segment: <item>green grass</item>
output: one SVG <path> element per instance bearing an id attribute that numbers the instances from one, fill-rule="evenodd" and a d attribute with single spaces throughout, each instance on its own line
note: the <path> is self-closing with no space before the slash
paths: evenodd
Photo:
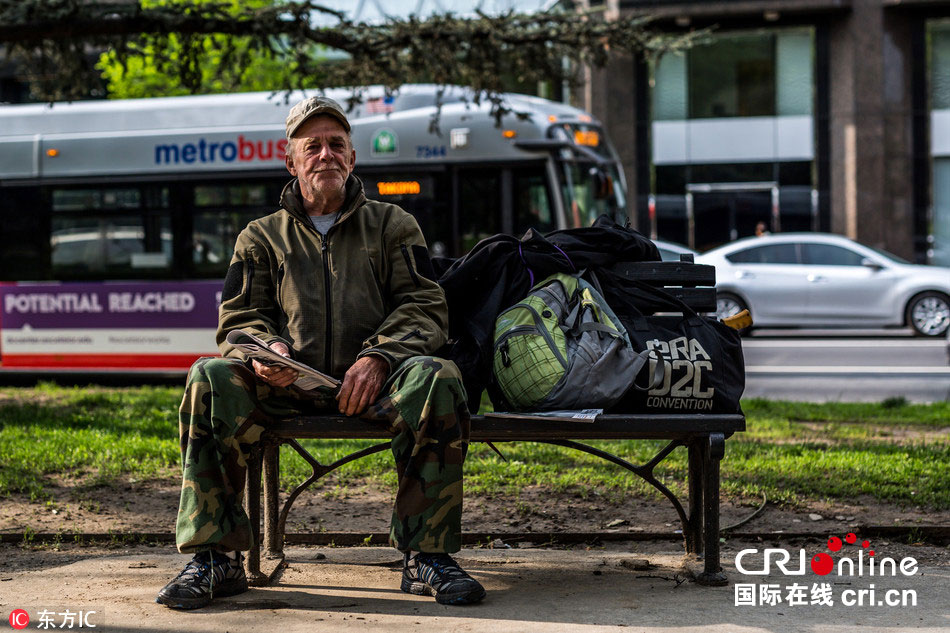
<path id="1" fill-rule="evenodd" d="M 920 505 L 940 509 L 950 508 L 950 438 L 950 403 L 912 405 L 898 399 L 879 404 L 813 404 L 752 400 L 744 401 L 748 431 L 728 440 L 723 465 L 723 492 L 736 499 L 758 499 L 763 492 L 772 500 L 796 505 L 806 500 L 852 500 L 863 495 L 901 505 Z M 0 388 L 0 495 L 23 493 L 43 501 L 52 478 L 68 478 L 78 486 L 107 485 L 120 477 L 148 478 L 176 476 L 179 458 L 176 409 L 182 393 L 179 388 L 66 388 L 44 384 L 32 389 Z M 609 498 L 632 493 L 658 495 L 647 484 L 591 455 L 535 442 L 498 445 L 509 461 L 504 462 L 484 444 L 472 445 L 466 465 L 466 489 L 468 493 L 511 494 L 531 485 L 582 496 L 598 493 Z M 390 454 L 386 451 L 344 466 L 321 484 L 324 495 L 345 495 L 349 487 L 367 481 L 392 490 L 396 482 Z M 303 442 L 321 462 L 328 463 L 375 442 L 356 440 L 312 440 Z M 664 442 L 612 441 L 591 443 L 635 463 L 647 462 Z M 682 492 L 687 469 L 684 450 L 677 450 L 657 468 L 657 475 L 677 492 Z M 286 448 L 281 459 L 282 481 L 289 487 L 309 476 L 309 465 Z"/>
<path id="2" fill-rule="evenodd" d="M 25 492 L 36 498 L 45 498 L 45 475 L 54 474 L 84 476 L 86 485 L 110 482 L 120 475 L 142 478 L 155 476 L 178 461 L 177 430 L 174 413 L 176 398 L 172 390 L 167 388 L 108 389 L 98 388 L 64 388 L 43 384 L 34 389 L 0 389 L 0 493 Z"/>

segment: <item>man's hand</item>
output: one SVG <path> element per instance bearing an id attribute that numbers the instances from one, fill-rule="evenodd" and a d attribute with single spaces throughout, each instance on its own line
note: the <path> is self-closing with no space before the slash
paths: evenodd
<path id="1" fill-rule="evenodd" d="M 389 365 L 384 359 L 376 355 L 367 355 L 357 360 L 345 374 L 340 390 L 337 396 L 339 411 L 345 415 L 350 416 L 361 413 L 372 403 L 376 400 L 386 380 L 389 370 Z"/>
<path id="2" fill-rule="evenodd" d="M 268 366 L 256 360 L 252 360 L 252 365 L 256 375 L 261 378 L 264 382 L 273 386 L 282 387 L 286 387 L 294 383 L 298 376 L 298 372 L 290 368 L 275 366 Z M 290 358 L 289 349 L 285 343 L 278 341 L 269 344 L 269 348 L 283 356 Z"/>

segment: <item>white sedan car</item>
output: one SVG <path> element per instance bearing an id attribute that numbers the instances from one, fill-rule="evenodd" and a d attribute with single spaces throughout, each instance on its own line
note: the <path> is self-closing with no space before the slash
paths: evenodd
<path id="1" fill-rule="evenodd" d="M 944 336 L 950 328 L 950 268 L 911 264 L 891 254 L 862 245 L 839 235 L 816 233 L 788 233 L 742 239 L 698 256 L 696 262 L 716 266 L 718 297 L 718 316 L 722 318 L 748 307 L 756 327 L 870 327 L 909 326 L 920 336 Z"/>
<path id="2" fill-rule="evenodd" d="M 662 261 L 681 261 L 681 255 L 686 254 L 692 255 L 694 259 L 699 256 L 698 252 L 685 246 L 684 245 L 659 239 L 652 240 L 657 247 L 661 255 Z"/>

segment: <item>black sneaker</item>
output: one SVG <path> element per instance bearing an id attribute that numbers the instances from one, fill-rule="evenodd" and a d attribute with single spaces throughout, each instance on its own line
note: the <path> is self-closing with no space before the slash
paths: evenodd
<path id="1" fill-rule="evenodd" d="M 183 609 L 193 609 L 202 607 L 210 603 L 213 598 L 236 595 L 248 590 L 248 586 L 243 566 L 243 556 L 239 553 L 237 559 L 231 559 L 226 553 L 198 552 L 178 575 L 159 592 L 155 602 L 172 608 Z"/>
<path id="2" fill-rule="evenodd" d="M 433 554 L 419 553 L 412 557 L 407 553 L 405 559 L 401 588 L 404 592 L 420 595 L 433 595 L 438 603 L 455 605 L 475 603 L 482 600 L 486 594 L 484 588 L 464 571 L 458 565 L 448 554 Z"/>

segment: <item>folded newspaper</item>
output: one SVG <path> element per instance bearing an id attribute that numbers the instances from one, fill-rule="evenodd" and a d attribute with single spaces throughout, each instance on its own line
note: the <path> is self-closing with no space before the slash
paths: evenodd
<path id="1" fill-rule="evenodd" d="M 484 413 L 485 417 L 493 417 L 532 420 L 554 420 L 582 422 L 594 422 L 599 414 L 603 413 L 605 409 L 584 409 L 580 410 L 560 410 L 529 412 L 490 412 Z"/>
<path id="2" fill-rule="evenodd" d="M 253 334 L 243 329 L 229 331 L 226 341 L 249 357 L 270 366 L 277 365 L 293 369 L 300 374 L 294 383 L 296 387 L 308 391 L 322 387 L 334 389 L 340 385 L 340 381 L 305 364 L 282 355 L 269 348 L 267 343 Z"/>

